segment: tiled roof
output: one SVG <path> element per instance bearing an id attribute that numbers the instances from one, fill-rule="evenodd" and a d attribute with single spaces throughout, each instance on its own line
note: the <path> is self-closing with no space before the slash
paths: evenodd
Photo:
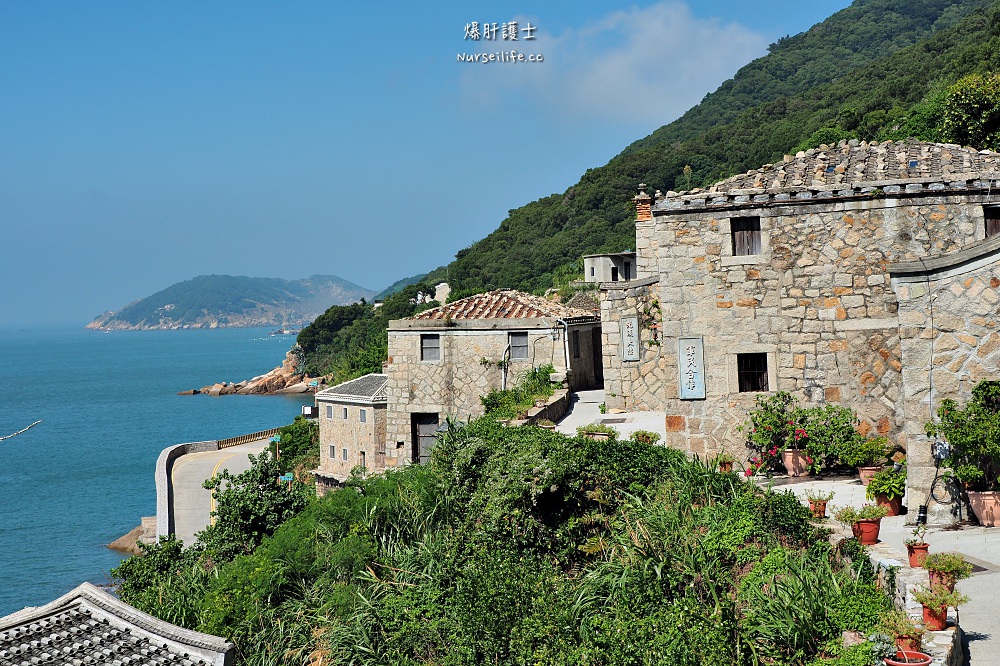
<path id="1" fill-rule="evenodd" d="M 720 181 L 708 188 L 708 192 L 725 192 L 744 189 L 771 189 L 843 184 L 871 184 L 888 181 L 909 179 L 918 182 L 941 180 L 946 181 L 968 174 L 1000 173 L 1000 154 L 953 145 L 913 141 L 874 143 L 852 141 L 800 152 L 793 156 L 786 156 L 782 162 L 765 165 L 758 169 Z"/>
<path id="2" fill-rule="evenodd" d="M 600 306 L 595 291 L 588 290 L 586 291 L 577 291 L 565 304 L 566 306 L 579 309 L 599 312 Z"/>
<path id="3" fill-rule="evenodd" d="M 556 318 L 563 319 L 595 316 L 591 311 L 574 308 L 536 296 L 513 290 L 498 290 L 468 297 L 415 315 L 412 319 L 423 320 L 435 320 L 452 319 L 456 320 L 487 319 Z"/>
<path id="4" fill-rule="evenodd" d="M 386 399 L 385 389 L 387 382 L 387 374 L 372 373 L 356 379 L 345 382 L 317 393 L 317 398 L 334 398 L 338 397 L 363 398 L 373 400 Z"/>
<path id="5" fill-rule="evenodd" d="M 141 612 L 86 582 L 69 593 L 44 606 L 26 609 L 0 619 L 0 666 L 67 665 L 109 665 L 113 664 L 203 666 L 221 666 L 231 663 L 233 645 L 217 637 L 192 631 L 167 623 Z"/>

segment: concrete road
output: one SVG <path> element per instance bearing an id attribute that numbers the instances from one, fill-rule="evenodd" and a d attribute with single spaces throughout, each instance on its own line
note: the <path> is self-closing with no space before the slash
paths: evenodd
<path id="1" fill-rule="evenodd" d="M 235 475 L 250 468 L 249 454 L 257 455 L 267 447 L 269 441 L 265 439 L 220 450 L 189 454 L 182 456 L 175 461 L 171 473 L 171 483 L 173 490 L 174 531 L 178 539 L 186 545 L 192 545 L 195 540 L 195 534 L 209 525 L 211 512 L 214 508 L 214 500 L 210 491 L 202 487 L 203 482 L 226 469 Z"/>
<path id="2" fill-rule="evenodd" d="M 594 423 L 606 424 L 617 430 L 621 439 L 628 439 L 637 430 L 645 430 L 658 433 L 661 437 L 660 442 L 665 440 L 665 412 L 630 412 L 601 414 L 599 407 L 605 400 L 605 390 L 588 390 L 572 393 L 569 411 L 557 424 L 557 431 L 575 437 L 577 427 Z"/>

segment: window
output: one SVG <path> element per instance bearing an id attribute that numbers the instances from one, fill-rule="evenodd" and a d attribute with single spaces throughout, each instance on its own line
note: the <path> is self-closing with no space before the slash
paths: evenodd
<path id="1" fill-rule="evenodd" d="M 363 469 L 366 468 L 366 452 L 362 451 L 359 453 L 360 459 L 360 465 Z"/>
<path id="2" fill-rule="evenodd" d="M 359 412 L 359 419 L 361 423 L 366 423 L 367 419 L 366 418 L 366 409 L 360 409 Z"/>
<path id="3" fill-rule="evenodd" d="M 510 357 L 513 360 L 528 360 L 528 335 L 525 331 L 524 333 L 509 333 Z"/>
<path id="4" fill-rule="evenodd" d="M 614 281 L 618 281 L 618 268 L 615 266 L 611 268 L 611 281 L 616 282 Z"/>
<path id="5" fill-rule="evenodd" d="M 592 266 L 590 268 L 590 275 L 591 277 L 595 277 L 595 268 L 596 267 Z"/>
<path id="6" fill-rule="evenodd" d="M 348 409 L 347 407 L 343 407 L 342 412 L 342 417 L 344 420 L 348 419 Z"/>
<path id="7" fill-rule="evenodd" d="M 421 361 L 436 361 L 440 360 L 440 336 L 437 334 L 422 334 L 420 337 L 421 351 Z"/>
<path id="8" fill-rule="evenodd" d="M 336 459 L 336 446 L 334 445 L 330 445 L 329 448 L 329 458 L 331 461 Z"/>
<path id="9" fill-rule="evenodd" d="M 739 392 L 751 392 L 768 391 L 767 353 L 743 353 L 737 355 L 737 372 Z"/>
<path id="10" fill-rule="evenodd" d="M 343 461 L 347 461 L 349 456 L 348 451 L 349 450 L 345 447 L 346 448 L 342 448 L 342 459 Z"/>
<path id="11" fill-rule="evenodd" d="M 628 282 L 631 278 L 631 263 L 626 261 L 623 268 L 623 279 Z"/>
<path id="12" fill-rule="evenodd" d="M 998 233 L 1000 233 L 1000 206 L 990 206 L 983 209 L 985 221 L 985 230 L 986 238 L 989 238 Z"/>
<path id="13" fill-rule="evenodd" d="M 760 217 L 754 217 L 742 217 L 732 218 L 730 222 L 733 252 L 733 256 L 744 256 L 761 254 L 761 234 Z"/>
<path id="14" fill-rule="evenodd" d="M 329 404 L 326 408 L 326 418 L 331 419 L 333 418 L 333 406 Z"/>
<path id="15" fill-rule="evenodd" d="M 579 330 L 572 330 L 572 343 L 571 345 L 573 358 L 580 358 Z"/>

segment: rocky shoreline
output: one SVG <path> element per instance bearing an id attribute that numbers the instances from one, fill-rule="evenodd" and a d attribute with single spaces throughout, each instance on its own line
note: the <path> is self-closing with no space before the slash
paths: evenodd
<path id="1" fill-rule="evenodd" d="M 292 353 L 288 352 L 282 364 L 266 374 L 238 382 L 220 382 L 194 389 L 179 391 L 178 395 L 203 395 L 215 396 L 239 394 L 246 395 L 313 393 L 325 386 L 325 377 L 312 377 L 297 370 L 297 362 Z"/>

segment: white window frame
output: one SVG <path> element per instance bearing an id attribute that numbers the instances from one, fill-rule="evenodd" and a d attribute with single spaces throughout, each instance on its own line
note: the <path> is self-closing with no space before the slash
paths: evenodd
<path id="1" fill-rule="evenodd" d="M 348 411 L 348 407 L 344 406 L 342 409 L 342 418 L 343 420 L 347 420 L 349 415 Z"/>
<path id="2" fill-rule="evenodd" d="M 346 462 L 349 458 L 349 453 L 348 448 L 344 447 L 342 449 L 342 460 Z"/>
<path id="3" fill-rule="evenodd" d="M 326 408 L 326 418 L 328 419 L 332 419 L 334 418 L 333 413 L 333 406 L 331 405 L 327 405 Z"/>
<path id="4" fill-rule="evenodd" d="M 366 409 L 360 407 L 359 412 L 359 420 L 362 424 L 367 422 L 367 414 Z"/>

